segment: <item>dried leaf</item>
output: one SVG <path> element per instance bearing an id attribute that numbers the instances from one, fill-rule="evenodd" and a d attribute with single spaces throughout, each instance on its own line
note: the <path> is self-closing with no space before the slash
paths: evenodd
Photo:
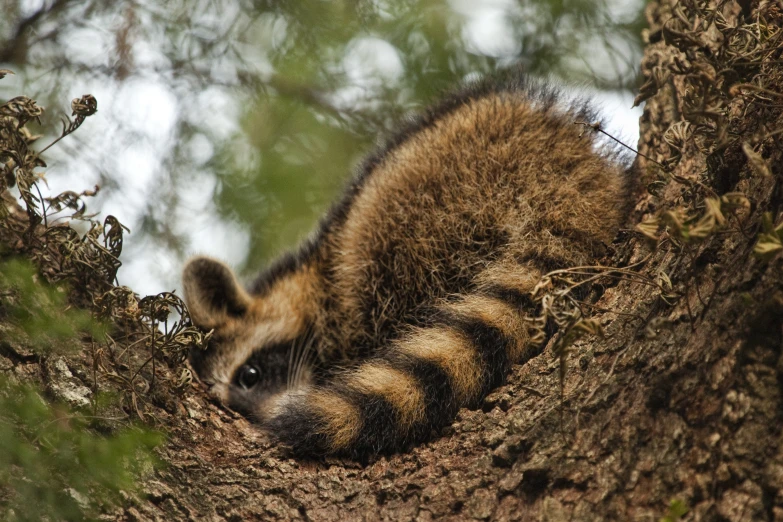
<path id="1" fill-rule="evenodd" d="M 648 238 L 654 241 L 658 241 L 659 237 L 658 230 L 660 225 L 660 221 L 657 217 L 649 220 L 639 223 L 635 226 L 635 230 L 639 232 Z"/>
<path id="2" fill-rule="evenodd" d="M 750 200 L 742 192 L 734 192 L 732 193 L 728 193 L 720 197 L 721 204 L 721 208 L 726 211 L 732 211 L 740 209 L 750 212 L 751 206 Z"/>
<path id="3" fill-rule="evenodd" d="M 718 227 L 717 222 L 714 216 L 710 214 L 706 214 L 694 224 L 683 228 L 682 232 L 682 236 L 685 241 L 690 241 L 692 240 L 701 241 L 713 234 Z"/>
<path id="4" fill-rule="evenodd" d="M 660 196 L 663 189 L 667 184 L 667 180 L 656 180 L 649 183 L 646 188 L 648 193 L 654 196 Z"/>
<path id="5" fill-rule="evenodd" d="M 770 260 L 783 250 L 783 222 L 775 226 L 773 222 L 771 213 L 765 212 L 762 217 L 762 227 L 764 232 L 759 235 L 759 240 L 755 246 L 753 252 L 755 256 L 761 260 L 766 262 Z"/>
<path id="6" fill-rule="evenodd" d="M 743 142 L 742 149 L 754 171 L 762 176 L 771 176 L 771 172 L 767 163 L 759 153 L 755 152 L 748 142 Z"/>
<path id="7" fill-rule="evenodd" d="M 664 141 L 671 147 L 679 151 L 683 149 L 685 145 L 692 137 L 694 132 L 691 123 L 683 120 L 672 124 L 663 135 Z"/>
<path id="8" fill-rule="evenodd" d="M 676 236 L 681 237 L 683 236 L 683 231 L 687 217 L 685 210 L 681 208 L 678 208 L 673 210 L 665 212 L 662 216 L 662 220 Z"/>
<path id="9" fill-rule="evenodd" d="M 673 287 L 670 277 L 664 271 L 659 271 L 656 275 L 655 283 L 664 290 L 671 291 Z"/>
<path id="10" fill-rule="evenodd" d="M 763 261 L 769 261 L 780 252 L 783 251 L 783 244 L 776 236 L 761 235 L 758 242 L 755 246 L 753 251 L 754 255 Z"/>
<path id="11" fill-rule="evenodd" d="M 82 98 L 73 99 L 71 105 L 73 116 L 82 117 L 82 118 L 90 116 L 97 112 L 97 101 L 94 96 L 87 94 L 80 97 Z"/>
<path id="12" fill-rule="evenodd" d="M 725 225 L 726 219 L 721 210 L 722 204 L 722 199 L 714 198 L 707 198 L 704 200 L 705 204 L 705 217 L 709 216 L 708 217 L 714 220 L 714 225 L 721 226 Z"/>
<path id="13" fill-rule="evenodd" d="M 594 335 L 603 336 L 603 330 L 600 324 L 596 320 L 592 319 L 584 319 L 579 321 L 572 327 L 571 331 L 575 332 L 580 338 L 586 335 Z"/>

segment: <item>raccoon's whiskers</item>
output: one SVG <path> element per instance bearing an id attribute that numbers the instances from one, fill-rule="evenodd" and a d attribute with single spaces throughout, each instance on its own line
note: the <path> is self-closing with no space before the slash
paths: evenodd
<path id="1" fill-rule="evenodd" d="M 298 367 L 301 356 L 305 349 L 306 339 L 300 338 L 295 341 L 292 346 L 289 359 L 288 375 L 286 383 L 286 389 L 291 390 L 295 385 L 297 379 L 296 374 L 297 376 Z"/>
<path id="2" fill-rule="evenodd" d="M 309 326 L 304 335 L 293 344 L 290 352 L 289 361 L 288 373 L 286 385 L 287 391 L 297 387 L 300 383 L 302 369 L 312 346 L 312 337 L 311 332 L 312 328 Z"/>
<path id="3" fill-rule="evenodd" d="M 305 362 L 307 358 L 309 351 L 309 347 L 311 343 L 308 341 L 303 344 L 302 349 L 298 358 L 296 362 L 296 366 L 292 386 L 293 388 L 297 388 L 301 381 L 302 368 L 305 366 Z"/>
<path id="4" fill-rule="evenodd" d="M 287 370 L 286 383 L 286 390 L 290 390 L 293 374 L 293 369 L 294 363 L 296 359 L 295 353 L 298 349 L 297 344 L 299 343 L 294 342 L 289 353 L 289 357 Z"/>

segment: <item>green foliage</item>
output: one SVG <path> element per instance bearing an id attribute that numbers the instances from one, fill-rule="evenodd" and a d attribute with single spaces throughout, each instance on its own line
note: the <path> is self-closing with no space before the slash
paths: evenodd
<path id="1" fill-rule="evenodd" d="M 154 462 L 151 450 L 163 440 L 159 434 L 141 429 L 127 429 L 109 436 L 99 435 L 90 430 L 90 418 L 59 405 L 49 405 L 34 388 L 15 384 L 0 376 L 0 480 L 0 517 L 4 520 L 36 521 L 43 520 L 79 520 L 95 517 L 101 509 L 106 509 L 120 500 L 120 491 L 132 492 L 139 475 L 150 470 Z"/>
<path id="2" fill-rule="evenodd" d="M 74 411 L 63 405 L 47 403 L 35 387 L 18 384 L 0 373 L 0 503 L 0 517 L 4 520 L 79 520 L 91 517 L 119 500 L 119 491 L 132 491 L 139 474 L 150 468 L 154 458 L 149 451 L 162 441 L 159 434 L 139 429 L 127 429 L 106 437 L 91 430 L 91 421 L 99 420 Z M 87 311 L 68 307 L 64 288 L 53 287 L 41 281 L 31 263 L 15 258 L 0 262 L 0 311 L 5 349 L 22 346 L 42 356 L 75 351 L 82 346 L 80 339 L 85 334 L 98 341 L 105 338 L 105 326 L 93 319 Z"/>
<path id="3" fill-rule="evenodd" d="M 687 514 L 689 510 L 686 503 L 684 501 L 677 499 L 671 499 L 667 513 L 667 514 L 660 519 L 660 522 L 676 522 L 680 520 Z"/>
<path id="4" fill-rule="evenodd" d="M 71 308 L 66 304 L 67 292 L 64 286 L 55 287 L 43 284 L 31 263 L 17 258 L 0 262 L 0 315 L 3 319 L 4 340 L 9 343 L 26 345 L 38 354 L 62 353 L 73 350 L 78 346 L 79 334 L 86 334 L 95 340 L 105 339 L 106 327 L 92 318 L 89 311 Z"/>
<path id="5" fill-rule="evenodd" d="M 80 520 L 117 500 L 120 490 L 132 491 L 136 475 L 153 463 L 149 452 L 160 440 L 160 435 L 133 428 L 107 437 L 90 431 L 90 418 L 60 405 L 49 405 L 34 387 L 15 384 L 0 374 L 0 512 L 6 520 Z M 71 308 L 67 305 L 65 288 L 51 286 L 41 281 L 31 263 L 15 258 L 0 262 L 0 307 L 4 347 L 23 346 L 42 356 L 75 351 L 81 346 L 80 337 L 87 335 L 99 341 L 105 338 L 105 326 L 93 319 L 87 311 Z"/>
<path id="6" fill-rule="evenodd" d="M 224 189 L 218 196 L 219 208 L 228 216 L 249 224 L 253 230 L 249 265 L 257 269 L 261 263 L 273 257 L 309 232 L 319 217 L 338 193 L 361 153 L 371 146 L 372 138 L 356 136 L 350 129 L 324 120 L 305 103 L 299 100 L 263 97 L 259 100 L 246 122 L 248 137 L 260 160 L 257 172 L 246 172 L 242 166 L 227 158 L 225 165 L 228 170 L 221 171 Z"/>
<path id="7" fill-rule="evenodd" d="M 129 425 L 129 402 L 141 418 L 150 410 L 148 394 L 158 382 L 173 380 L 171 369 L 179 369 L 187 347 L 205 342 L 202 333 L 187 325 L 188 317 L 180 298 L 167 294 L 139 299 L 130 289 L 114 286 L 125 227 L 110 215 L 102 223 L 85 214 L 84 197 L 94 196 L 96 191 L 66 192 L 44 199 L 38 187 L 45 163 L 31 146 L 37 141 L 24 125 L 41 117 L 43 109 L 31 98 L 19 96 L 0 106 L 0 288 L 0 520 L 89 520 L 119 504 L 122 492 L 132 493 L 142 475 L 150 471 L 155 462 L 151 450 L 163 440 L 160 434 Z M 64 385 L 84 388 L 85 383 L 94 389 L 91 416 L 51 400 L 51 396 L 69 397 L 62 392 Z M 52 145 L 75 131 L 97 108 L 97 101 L 90 95 L 72 101 L 73 119 L 64 118 L 62 132 Z M 71 224 L 79 222 L 89 230 L 82 234 L 61 219 L 63 210 L 71 209 Z M 7 188 L 16 186 L 23 208 L 8 196 Z M 179 311 L 179 319 L 168 321 L 172 309 Z M 46 385 L 47 397 L 36 383 L 42 379 Z M 130 347 L 149 348 L 149 353 L 140 352 Z"/>
<path id="8" fill-rule="evenodd" d="M 257 23 L 246 32 L 260 60 L 273 72 L 248 81 L 256 90 L 246 104 L 243 121 L 244 133 L 222 147 L 222 153 L 213 164 L 220 183 L 216 198 L 219 212 L 229 220 L 245 224 L 252 233 L 247 265 L 253 271 L 305 236 L 339 193 L 358 161 L 409 112 L 418 110 L 464 79 L 518 63 L 530 76 L 554 75 L 614 88 L 635 84 L 634 54 L 638 52 L 642 22 L 640 2 L 623 18 L 603 2 L 557 2 L 542 0 L 499 2 L 495 8 L 507 33 L 479 43 L 468 34 L 480 8 L 469 2 L 422 1 L 376 2 L 265 3 L 257 5 Z M 598 55 L 606 58 L 601 67 L 589 62 Z M 589 54 L 578 51 L 590 45 Z"/>

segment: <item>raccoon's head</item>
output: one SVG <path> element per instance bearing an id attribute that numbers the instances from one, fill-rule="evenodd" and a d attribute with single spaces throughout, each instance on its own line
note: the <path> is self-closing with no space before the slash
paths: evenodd
<path id="1" fill-rule="evenodd" d="M 286 275 L 261 296 L 249 295 L 239 284 L 232 270 L 221 262 L 205 257 L 196 257 L 189 261 L 183 271 L 184 298 L 194 324 L 207 331 L 214 330 L 207 350 L 191 348 L 190 361 L 200 380 L 208 386 L 211 394 L 233 409 L 251 417 L 262 418 L 268 402 L 289 387 L 305 384 L 310 379 L 307 361 L 307 319 L 298 302 L 304 298 L 297 274 Z"/>

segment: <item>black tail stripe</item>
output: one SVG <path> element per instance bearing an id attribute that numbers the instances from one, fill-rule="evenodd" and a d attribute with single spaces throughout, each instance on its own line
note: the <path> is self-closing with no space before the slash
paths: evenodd
<path id="1" fill-rule="evenodd" d="M 283 412 L 263 422 L 262 426 L 279 441 L 291 447 L 296 454 L 317 457 L 332 453 L 330 441 L 319 428 L 319 421 L 320 417 L 317 412 L 312 411 L 302 399 L 291 402 L 285 406 Z"/>
<path id="2" fill-rule="evenodd" d="M 537 252 L 515 258 L 515 261 L 522 267 L 534 267 L 540 269 L 543 273 L 547 273 L 551 271 L 563 269 L 573 265 L 573 260 L 566 259 L 561 255 L 554 255 L 541 252 Z M 561 237 L 565 237 L 565 235 L 555 230 L 549 229 L 550 233 L 554 236 Z"/>
<path id="3" fill-rule="evenodd" d="M 471 340 L 476 347 L 483 361 L 483 376 L 480 396 L 480 401 L 495 388 L 504 383 L 511 365 L 508 355 L 509 349 L 514 345 L 515 341 L 506 335 L 499 329 L 480 320 L 474 319 L 459 321 L 459 327 Z"/>
<path id="4" fill-rule="evenodd" d="M 509 348 L 513 347 L 516 341 L 505 334 L 499 329 L 479 319 L 450 312 L 443 309 L 436 317 L 437 322 L 457 329 L 469 339 L 482 360 L 482 379 L 480 391 L 477 400 L 481 400 L 493 389 L 503 384 L 511 364 L 508 356 Z M 469 404 L 463 406 L 474 407 L 478 404 Z"/>
<path id="5" fill-rule="evenodd" d="M 524 292 L 498 284 L 493 284 L 482 288 L 481 294 L 500 300 L 517 308 L 531 311 L 535 310 L 536 306 L 534 302 L 528 293 Z"/>
<path id="6" fill-rule="evenodd" d="M 329 391 L 338 395 L 352 404 L 358 409 L 360 416 L 360 426 L 357 437 L 347 450 L 348 457 L 357 458 L 370 454 L 377 454 L 388 453 L 399 449 L 400 434 L 396 428 L 399 424 L 398 416 L 393 406 L 381 395 L 364 393 L 348 387 L 346 383 L 337 381 L 333 386 L 329 386 Z M 350 373 L 345 376 L 350 380 Z"/>
<path id="7" fill-rule="evenodd" d="M 445 369 L 435 363 L 427 361 L 412 355 L 392 352 L 381 357 L 388 361 L 390 365 L 399 370 L 414 377 L 417 381 L 424 395 L 425 407 L 425 423 L 414 427 L 412 432 L 406 438 L 406 442 L 412 442 L 428 437 L 433 429 L 438 429 L 452 422 L 460 406 L 457 402 L 454 392 L 452 381 Z"/>

